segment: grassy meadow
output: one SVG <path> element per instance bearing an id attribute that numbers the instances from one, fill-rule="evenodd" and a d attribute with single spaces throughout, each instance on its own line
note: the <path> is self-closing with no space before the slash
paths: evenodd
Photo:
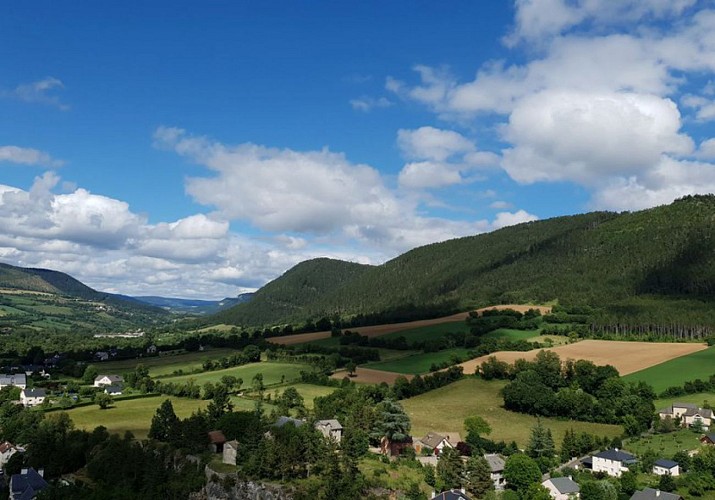
<path id="1" fill-rule="evenodd" d="M 522 448 L 527 444 L 532 427 L 536 424 L 537 417 L 505 410 L 502 406 L 504 402 L 499 390 L 506 384 L 502 381 L 486 381 L 475 378 L 466 378 L 428 393 L 401 401 L 412 421 L 412 434 L 418 436 L 425 435 L 428 431 L 459 432 L 464 438 L 465 434 L 463 423 L 466 416 L 477 415 L 483 417 L 493 429 L 488 438 L 495 440 L 514 441 Z M 623 433 L 621 426 L 545 418 L 541 418 L 542 423 L 552 431 L 555 442 L 559 446 L 567 429 L 573 428 L 577 433 L 584 431 L 601 436 L 615 437 Z"/>
<path id="2" fill-rule="evenodd" d="M 138 364 L 142 364 L 149 369 L 149 373 L 151 377 L 158 377 L 170 375 L 176 371 L 181 370 L 186 373 L 201 368 L 204 360 L 211 359 L 215 359 L 230 355 L 236 352 L 234 349 L 224 348 L 209 348 L 202 352 L 190 352 L 176 355 L 158 356 L 149 357 L 100 362 L 94 363 L 100 373 L 121 374 L 134 370 Z"/>
<path id="3" fill-rule="evenodd" d="M 292 363 L 259 362 L 230 368 L 188 375 L 168 377 L 161 380 L 164 382 L 185 383 L 192 379 L 197 385 L 202 385 L 208 382 L 215 383 L 219 382 L 223 376 L 230 375 L 243 379 L 243 388 L 250 388 L 252 378 L 258 373 L 262 373 L 265 385 L 272 385 L 284 382 L 296 381 L 300 376 L 300 371 L 305 370 L 307 365 Z"/>
<path id="4" fill-rule="evenodd" d="M 209 401 L 173 397 L 161 395 L 153 397 L 115 401 L 111 407 L 103 411 L 96 405 L 83 406 L 66 411 L 78 428 L 91 431 L 96 427 L 101 425 L 107 428 L 109 432 L 122 434 L 126 431 L 131 431 L 138 440 L 146 438 L 151 424 L 151 420 L 160 404 L 167 399 L 171 400 L 176 414 L 180 418 L 186 418 L 193 412 L 201 408 L 205 408 Z"/>
<path id="5" fill-rule="evenodd" d="M 337 389 L 334 387 L 323 386 L 301 383 L 296 384 L 291 384 L 287 386 L 281 386 L 281 387 L 269 392 L 272 398 L 274 399 L 285 391 L 289 387 L 294 387 L 303 398 L 306 408 L 311 409 L 313 408 L 313 402 L 315 398 L 325 396 L 330 394 Z"/>
<path id="6" fill-rule="evenodd" d="M 699 448 L 701 444 L 699 440 L 700 435 L 688 429 L 682 429 L 675 432 L 664 434 L 659 434 L 643 436 L 635 439 L 630 439 L 624 443 L 624 448 L 633 453 L 640 455 L 648 449 L 651 449 L 657 453 L 660 458 L 671 458 L 677 451 L 687 451 Z"/>
<path id="7" fill-rule="evenodd" d="M 715 346 L 677 358 L 622 377 L 627 381 L 644 381 L 653 386 L 658 394 L 669 387 L 681 385 L 685 382 L 694 380 L 698 378 L 706 380 L 715 373 Z"/>

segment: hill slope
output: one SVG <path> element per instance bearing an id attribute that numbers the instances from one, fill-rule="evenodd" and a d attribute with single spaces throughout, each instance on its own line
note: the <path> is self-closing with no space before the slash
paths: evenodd
<path id="1" fill-rule="evenodd" d="M 715 196 L 691 196 L 669 205 L 632 213 L 597 212 L 521 224 L 478 236 L 457 239 L 417 248 L 379 266 L 363 266 L 322 259 L 300 264 L 260 290 L 250 303 L 237 306 L 219 315 L 220 321 L 253 326 L 278 324 L 335 315 L 347 316 L 380 313 L 409 308 L 441 307 L 445 312 L 498 303 L 541 302 L 556 300 L 568 305 L 595 305 L 603 309 L 603 321 L 629 320 L 660 322 L 674 320 L 694 323 L 715 322 L 715 316 L 710 305 L 715 297 Z M 303 276 L 307 265 L 315 286 L 308 294 L 297 275 Z M 340 274 L 341 280 L 329 279 L 337 270 L 350 267 L 357 272 Z"/>
<path id="2" fill-rule="evenodd" d="M 14 329 L 26 329 L 32 331 L 54 330 L 115 331 L 144 327 L 165 317 L 167 313 L 161 309 L 126 297 L 97 291 L 64 273 L 46 269 L 22 268 L 0 263 L 0 327 Z"/>

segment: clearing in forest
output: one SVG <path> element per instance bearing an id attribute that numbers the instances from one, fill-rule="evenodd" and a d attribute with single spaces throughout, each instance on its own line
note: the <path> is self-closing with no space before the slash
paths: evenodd
<path id="1" fill-rule="evenodd" d="M 469 311 L 439 318 L 406 322 L 350 328 L 347 329 L 368 337 L 376 337 L 396 332 L 401 332 L 418 328 L 437 325 L 444 323 L 465 321 L 469 314 Z M 332 334 L 328 331 L 290 335 L 268 339 L 271 342 L 284 345 L 290 345 L 304 343 L 329 338 Z M 547 314 L 551 312 L 551 306 L 518 305 L 508 304 L 485 307 L 477 310 L 478 313 L 488 310 L 496 309 L 498 310 L 509 309 L 525 312 L 531 309 L 539 309 L 543 314 Z"/>
<path id="2" fill-rule="evenodd" d="M 627 375 L 671 360 L 707 349 L 706 344 L 692 343 L 660 343 L 625 341 L 585 340 L 574 343 L 550 348 L 540 349 L 524 352 L 502 351 L 474 359 L 461 364 L 466 375 L 474 373 L 475 369 L 491 356 L 495 356 L 499 360 L 512 363 L 518 359 L 533 360 L 540 350 L 549 350 L 558 354 L 562 361 L 583 359 L 591 361 L 598 365 L 604 365 L 609 364 L 615 367 L 621 375 Z"/>

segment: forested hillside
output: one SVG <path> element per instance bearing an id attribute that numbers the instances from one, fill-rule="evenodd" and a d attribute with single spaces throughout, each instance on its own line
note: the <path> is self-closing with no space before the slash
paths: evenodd
<path id="1" fill-rule="evenodd" d="M 626 323 L 630 324 L 675 322 L 687 324 L 715 324 L 715 314 L 711 312 L 715 289 L 715 196 L 689 196 L 670 205 L 632 213 L 597 212 L 521 224 L 482 235 L 452 240 L 415 249 L 379 266 L 362 266 L 323 259 L 302 263 L 257 292 L 253 300 L 222 313 L 216 319 L 224 322 L 254 326 L 299 322 L 322 317 L 366 315 L 410 308 L 442 309 L 446 312 L 493 304 L 557 301 L 566 306 L 594 305 L 596 322 L 604 324 Z"/>

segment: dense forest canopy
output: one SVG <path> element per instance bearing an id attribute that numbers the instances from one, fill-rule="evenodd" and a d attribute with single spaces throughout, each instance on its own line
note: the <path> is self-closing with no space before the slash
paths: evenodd
<path id="1" fill-rule="evenodd" d="M 485 234 L 428 245 L 408 252 L 379 266 L 368 266 L 326 259 L 311 260 L 298 265 L 258 291 L 251 302 L 234 307 L 213 317 L 213 321 L 248 326 L 269 326 L 328 318 L 381 314 L 389 319 L 390 312 L 410 309 L 450 312 L 499 303 L 540 303 L 556 300 L 563 305 L 595 305 L 597 321 L 604 323 L 681 323 L 694 325 L 712 323 L 715 317 L 709 306 L 715 293 L 715 196 L 687 196 L 669 205 L 632 213 L 596 212 L 520 224 Z"/>

